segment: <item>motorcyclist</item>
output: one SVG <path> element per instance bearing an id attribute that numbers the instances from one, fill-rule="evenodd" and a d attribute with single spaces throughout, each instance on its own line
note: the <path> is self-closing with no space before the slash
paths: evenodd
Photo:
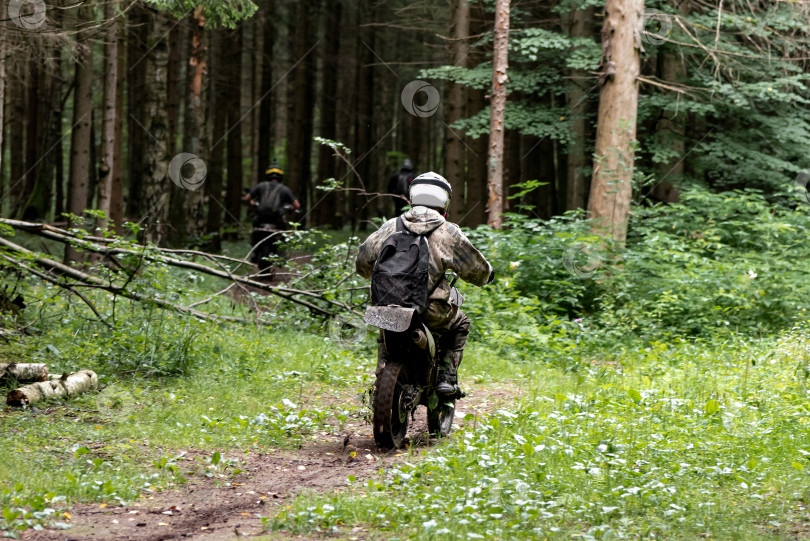
<path id="1" fill-rule="evenodd" d="M 404 159 L 400 167 L 399 171 L 389 178 L 387 189 L 389 194 L 392 194 L 392 198 L 394 206 L 394 214 L 399 214 L 407 210 L 407 201 L 410 183 L 415 179 L 413 163 L 408 159 Z"/>
<path id="2" fill-rule="evenodd" d="M 471 243 L 456 224 L 447 221 L 446 216 L 453 190 L 448 181 L 437 173 L 430 172 L 418 176 L 410 183 L 409 198 L 412 208 L 401 216 L 405 228 L 412 232 L 426 236 L 430 250 L 428 291 L 439 284 L 430 296 L 426 309 L 421 315 L 422 320 L 434 334 L 439 336 L 439 344 L 444 355 L 439 364 L 437 394 L 445 396 L 464 396 L 458 385 L 457 375 L 470 327 L 470 320 L 450 298 L 450 285 L 445 278 L 445 271 L 454 270 L 462 280 L 481 287 L 494 279 L 494 270 L 488 261 Z M 389 220 L 360 246 L 356 262 L 356 272 L 365 278 L 371 279 L 373 268 L 387 239 L 396 231 L 396 218 Z M 388 354 L 381 339 L 379 345 L 377 373 L 384 367 Z"/>
<path id="3" fill-rule="evenodd" d="M 288 187 L 283 184 L 284 172 L 275 162 L 265 171 L 265 180 L 252 187 L 242 198 L 251 205 L 253 228 L 250 241 L 253 248 L 252 260 L 262 271 L 269 267 L 270 263 L 265 258 L 278 253 L 278 244 L 281 239 L 279 232 L 288 229 L 285 213 L 290 208 L 296 210 L 300 208 L 300 204 Z"/>

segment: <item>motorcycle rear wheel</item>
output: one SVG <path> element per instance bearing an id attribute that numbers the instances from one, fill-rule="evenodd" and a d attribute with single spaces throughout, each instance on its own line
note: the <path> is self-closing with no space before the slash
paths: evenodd
<path id="1" fill-rule="evenodd" d="M 452 423 L 455 411 L 455 400 L 449 400 L 447 404 L 441 403 L 433 410 L 428 410 L 428 430 L 431 435 L 438 437 L 446 437 L 450 432 L 452 428 Z"/>
<path id="2" fill-rule="evenodd" d="M 393 362 L 388 362 L 377 379 L 373 407 L 373 427 L 374 441 L 382 448 L 400 448 L 404 442 L 407 432 L 409 411 L 402 411 L 402 394 L 405 387 L 408 383 L 407 371 L 401 363 Z"/>

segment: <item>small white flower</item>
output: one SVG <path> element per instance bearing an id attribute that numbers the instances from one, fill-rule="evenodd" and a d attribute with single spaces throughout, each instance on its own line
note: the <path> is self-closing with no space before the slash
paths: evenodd
<path id="1" fill-rule="evenodd" d="M 519 261 L 511 261 L 509 265 L 509 269 L 513 271 L 517 269 L 520 265 L 521 262 Z"/>
<path id="2" fill-rule="evenodd" d="M 758 276 L 756 272 L 753 271 L 755 270 L 748 270 L 748 276 L 750 279 L 754 279 Z"/>

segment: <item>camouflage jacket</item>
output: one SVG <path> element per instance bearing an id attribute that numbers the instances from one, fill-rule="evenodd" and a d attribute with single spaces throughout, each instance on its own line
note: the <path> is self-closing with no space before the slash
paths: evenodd
<path id="1" fill-rule="evenodd" d="M 441 279 L 440 284 L 429 298 L 433 300 L 448 301 L 450 291 L 449 284 L 444 278 L 445 271 L 454 270 L 461 279 L 474 285 L 481 286 L 487 284 L 493 271 L 492 267 L 486 259 L 471 243 L 456 224 L 449 222 L 438 212 L 423 206 L 416 206 L 401 216 L 404 226 L 412 232 L 426 236 L 430 250 L 428 291 Z M 396 218 L 389 220 L 378 230 L 369 236 L 360 247 L 356 262 L 356 272 L 367 279 L 371 278 L 373 268 L 385 242 L 396 231 Z"/>

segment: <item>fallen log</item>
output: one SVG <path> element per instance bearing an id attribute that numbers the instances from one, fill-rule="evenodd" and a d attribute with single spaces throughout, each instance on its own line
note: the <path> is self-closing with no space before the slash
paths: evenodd
<path id="1" fill-rule="evenodd" d="M 46 364 L 42 363 L 0 363 L 0 382 L 12 380 L 21 383 L 28 383 L 45 381 L 48 377 L 48 369 Z"/>
<path id="2" fill-rule="evenodd" d="M 90 370 L 83 370 L 70 375 L 65 375 L 53 379 L 24 386 L 10 392 L 7 397 L 7 405 L 14 407 L 33 404 L 46 398 L 61 397 L 71 397 L 98 388 L 98 379 L 96 373 Z"/>

